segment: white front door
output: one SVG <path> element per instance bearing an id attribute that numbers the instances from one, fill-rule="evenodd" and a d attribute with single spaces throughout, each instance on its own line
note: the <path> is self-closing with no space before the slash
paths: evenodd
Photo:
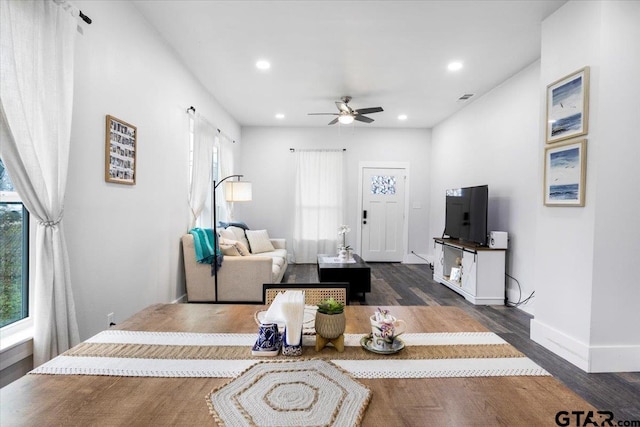
<path id="1" fill-rule="evenodd" d="M 403 260 L 404 253 L 403 242 L 403 235 L 405 216 L 405 198 L 406 168 L 374 168 L 364 167 L 362 171 L 362 180 L 361 245 L 362 258 L 366 261 L 399 262 Z"/>

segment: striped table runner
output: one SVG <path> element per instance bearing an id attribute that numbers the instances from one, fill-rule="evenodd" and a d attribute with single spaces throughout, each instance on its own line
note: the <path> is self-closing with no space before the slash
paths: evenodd
<path id="1" fill-rule="evenodd" d="M 246 334 L 154 332 L 108 330 L 100 333 L 32 371 L 31 374 L 101 375 L 150 377 L 212 377 L 219 378 L 236 377 L 255 363 L 288 358 L 283 356 L 271 357 L 251 357 L 251 348 L 256 339 L 256 334 Z M 315 336 L 303 336 L 303 359 L 320 359 L 329 360 L 351 374 L 355 378 L 416 378 L 506 376 L 549 376 L 547 372 L 492 332 L 467 332 L 463 333 L 406 333 L 401 336 L 406 348 L 392 355 L 380 355 L 367 351 L 360 346 L 361 334 L 345 334 L 345 353 L 339 353 L 332 348 L 326 348 L 319 352 L 314 350 Z"/>

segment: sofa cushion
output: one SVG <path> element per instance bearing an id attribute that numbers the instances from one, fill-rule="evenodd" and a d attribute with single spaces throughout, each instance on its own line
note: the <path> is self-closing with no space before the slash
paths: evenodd
<path id="1" fill-rule="evenodd" d="M 275 258 L 279 258 L 286 259 L 287 257 L 287 253 L 286 249 L 275 249 L 275 250 L 258 254 L 252 254 L 252 256 L 265 256 Z"/>
<path id="2" fill-rule="evenodd" d="M 216 230 L 221 239 L 232 240 L 234 241 L 237 240 L 235 235 L 231 230 L 223 229 L 225 228 L 220 228 Z"/>
<path id="3" fill-rule="evenodd" d="M 274 247 L 270 240 L 267 230 L 246 230 L 245 232 L 250 244 L 251 252 L 255 254 L 274 251 Z"/>
<path id="4" fill-rule="evenodd" d="M 274 263 L 272 266 L 272 281 L 275 281 L 278 276 L 279 276 L 281 269 L 282 268 L 278 266 Z"/>
<path id="5" fill-rule="evenodd" d="M 231 231 L 235 237 L 233 240 L 236 240 L 242 243 L 246 248 L 250 248 L 250 243 L 247 239 L 246 235 L 245 234 L 245 230 L 242 228 L 234 226 L 230 226 L 226 228 L 227 231 Z"/>
<path id="6" fill-rule="evenodd" d="M 284 264 L 284 258 L 278 257 L 273 257 L 273 265 L 277 266 L 281 269 Z"/>

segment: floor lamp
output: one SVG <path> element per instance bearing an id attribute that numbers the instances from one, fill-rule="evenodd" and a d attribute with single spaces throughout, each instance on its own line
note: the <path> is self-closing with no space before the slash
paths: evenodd
<path id="1" fill-rule="evenodd" d="M 244 176 L 236 174 L 237 175 L 230 175 L 217 182 L 214 179 L 212 189 L 212 211 L 213 215 L 212 220 L 212 228 L 213 228 L 215 251 L 219 248 L 217 230 L 217 215 L 216 194 L 216 190 L 220 184 L 231 178 L 237 178 L 237 181 L 227 181 L 225 187 L 225 200 L 229 202 L 252 201 L 252 191 L 251 182 L 241 181 L 239 180 Z M 214 266 L 215 278 L 214 276 L 216 301 L 218 300 L 218 279 L 217 274 L 218 270 L 217 259 L 217 252 L 214 255 Z"/>

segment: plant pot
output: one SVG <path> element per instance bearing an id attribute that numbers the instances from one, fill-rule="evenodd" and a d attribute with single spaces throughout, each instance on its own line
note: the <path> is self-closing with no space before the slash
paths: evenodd
<path id="1" fill-rule="evenodd" d="M 344 333 L 346 322 L 344 312 L 337 314 L 328 314 L 317 312 L 315 319 L 315 329 L 317 334 L 327 339 L 335 339 Z"/>

